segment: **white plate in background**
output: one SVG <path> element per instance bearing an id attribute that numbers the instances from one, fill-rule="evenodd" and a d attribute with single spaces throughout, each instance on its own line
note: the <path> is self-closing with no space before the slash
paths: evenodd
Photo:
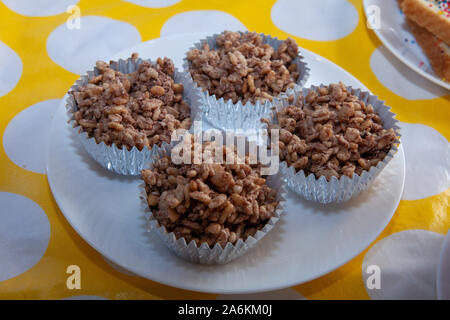
<path id="1" fill-rule="evenodd" d="M 138 275 L 171 286 L 196 291 L 220 293 L 250 293 L 273 290 L 293 286 L 319 277 L 334 270 L 352 259 L 370 245 L 384 229 L 392 217 L 399 203 L 404 185 L 405 169 L 403 147 L 369 189 L 346 203 L 326 206 L 306 201 L 290 192 L 287 199 L 286 213 L 273 230 L 243 257 L 223 266 L 202 266 L 183 261 L 172 254 L 159 239 L 156 234 L 146 232 L 146 224 L 139 197 L 138 178 L 120 176 L 103 169 L 85 152 L 74 133 L 67 124 L 64 103 L 62 102 L 54 117 L 48 146 L 47 173 L 50 186 L 56 201 L 72 227 L 93 247 L 112 262 Z M 184 55 L 190 46 L 207 34 L 190 34 L 157 39 L 143 43 L 116 56 L 126 58 L 133 52 L 138 52 L 141 57 L 154 59 L 159 56 L 167 56 L 173 59 L 177 67 L 181 67 Z M 309 51 L 301 49 L 311 70 L 311 76 L 307 85 L 342 81 L 346 84 L 366 89 L 359 81 L 337 65 Z"/>
<path id="2" fill-rule="evenodd" d="M 450 90 L 450 83 L 445 82 L 435 74 L 426 56 L 410 31 L 405 21 L 405 17 L 398 4 L 397 0 L 364 0 L 364 9 L 367 18 L 371 20 L 379 16 L 380 27 L 373 29 L 374 32 L 389 51 L 410 68 L 424 77 L 440 86 Z"/>
<path id="3" fill-rule="evenodd" d="M 449 230 L 443 242 L 439 260 L 437 274 L 437 298 L 440 300 L 450 300 L 450 230 Z"/>

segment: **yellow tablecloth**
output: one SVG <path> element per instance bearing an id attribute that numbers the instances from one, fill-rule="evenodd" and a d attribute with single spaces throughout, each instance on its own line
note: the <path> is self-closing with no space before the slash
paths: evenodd
<path id="1" fill-rule="evenodd" d="M 77 235 L 64 218 L 51 194 L 45 173 L 45 146 L 52 115 L 60 100 L 85 67 L 98 58 L 106 58 L 129 46 L 165 35 L 185 32 L 248 29 L 283 38 L 292 37 L 302 47 L 318 53 L 349 71 L 374 93 L 392 107 L 402 124 L 407 167 L 405 192 L 393 219 L 372 246 L 345 265 L 323 277 L 295 287 L 261 295 L 250 295 L 245 297 L 328 299 L 410 298 L 415 294 L 424 298 L 434 298 L 434 276 L 431 270 L 436 267 L 440 245 L 450 226 L 449 205 L 450 185 L 450 113 L 449 92 L 421 78 L 395 59 L 367 27 L 361 0 L 355 0 L 208 0 L 132 0 L 128 1 L 88 0 L 58 0 L 50 7 L 41 0 L 2 0 L 0 4 L 0 173 L 0 299 L 57 299 L 78 296 L 91 296 L 112 299 L 180 299 L 217 298 L 213 294 L 189 292 L 130 275 L 108 262 Z M 395 280 L 383 283 L 381 289 L 373 291 L 366 287 L 367 271 L 365 265 L 379 264 Z M 80 266 L 82 273 L 82 290 L 68 290 L 66 268 L 73 264 Z M 319 16 L 315 19 L 301 17 L 305 12 L 300 6 Z M 78 8 L 81 16 L 80 31 L 76 30 Z M 65 10 L 71 5 L 77 5 L 69 14 Z M 70 50 L 79 52 L 78 56 L 70 56 Z M 72 39 L 72 32 L 80 32 Z"/>

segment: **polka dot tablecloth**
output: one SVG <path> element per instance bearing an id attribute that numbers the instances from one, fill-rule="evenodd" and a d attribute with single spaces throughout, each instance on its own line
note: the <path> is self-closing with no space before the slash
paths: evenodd
<path id="1" fill-rule="evenodd" d="M 443 239 L 450 226 L 449 204 L 450 194 L 450 93 L 420 77 L 397 60 L 387 51 L 366 24 L 361 0 L 209 0 L 137 0 L 119 1 L 97 0 L 0 0 L 0 298 L 5 299 L 231 299 L 235 298 L 312 299 L 369 299 L 414 298 L 435 299 L 436 266 Z M 132 275 L 104 258 L 77 235 L 62 215 L 51 194 L 45 173 L 46 144 L 53 115 L 63 96 L 74 81 L 98 59 L 105 59 L 126 48 L 154 38 L 185 32 L 219 32 L 226 29 L 259 31 L 283 38 L 292 37 L 303 47 L 322 55 L 352 73 L 372 91 L 391 106 L 401 122 L 406 160 L 406 181 L 402 200 L 392 220 L 380 236 L 368 249 L 340 268 L 323 277 L 292 288 L 252 295 L 219 296 L 176 289 Z M 366 287 L 367 267 L 376 264 L 383 270 L 382 289 L 370 290 Z M 66 286 L 68 266 L 76 264 L 82 271 L 82 289 L 70 291 Z M 81 13 L 81 29 L 69 29 L 66 22 L 76 12 Z"/>

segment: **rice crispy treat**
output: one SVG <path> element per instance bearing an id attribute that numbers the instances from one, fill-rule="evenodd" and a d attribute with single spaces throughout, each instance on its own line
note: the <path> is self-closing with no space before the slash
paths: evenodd
<path id="1" fill-rule="evenodd" d="M 202 243 L 206 243 L 212 248 L 217 242 L 224 248 L 228 242 L 234 244 L 241 238 L 244 242 L 249 236 L 253 236 L 274 216 L 278 203 L 276 199 L 276 191 L 267 186 L 265 178 L 260 175 L 260 165 L 249 165 L 249 156 L 245 157 L 243 164 L 225 164 L 226 153 L 231 153 L 236 156 L 235 151 L 226 147 L 221 147 L 224 158 L 224 164 L 183 164 L 175 165 L 169 156 L 162 157 L 155 162 L 152 169 L 144 169 L 142 173 L 149 207 L 157 221 L 170 232 L 174 232 L 177 239 L 185 237 L 186 243 L 194 240 L 199 247 Z M 199 147 L 204 151 L 213 144 L 209 142 Z M 214 148 L 211 155 L 214 157 Z"/>
<path id="2" fill-rule="evenodd" d="M 313 173 L 317 179 L 324 175 L 329 182 L 332 176 L 339 178 L 344 175 L 352 178 L 354 172 L 358 175 L 376 165 L 385 158 L 397 137 L 393 129 L 384 130 L 382 121 L 371 105 L 367 105 L 349 92 L 344 84 L 340 82 L 315 90 L 310 90 L 306 97 L 299 96 L 296 104 L 291 105 L 277 112 L 278 124 L 270 124 L 268 119 L 262 120 L 269 124 L 269 129 L 279 129 L 279 148 L 281 161 L 286 161 L 288 166 L 293 166 L 297 172 L 303 170 L 306 176 Z"/>
<path id="3" fill-rule="evenodd" d="M 215 95 L 218 99 L 223 98 L 227 100 L 231 99 L 234 104 L 241 100 L 243 104 L 249 102 L 254 103 L 258 101 L 270 100 L 288 89 L 294 87 L 296 80 L 300 77 L 296 64 L 292 62 L 298 55 L 298 46 L 294 40 L 289 38 L 283 42 L 277 50 L 268 44 L 263 43 L 262 37 L 255 32 L 245 33 L 225 31 L 216 38 L 217 50 L 209 48 L 208 44 L 204 45 L 202 50 L 192 49 L 187 54 L 187 59 L 189 63 L 189 70 L 194 81 L 205 91 L 211 95 Z"/>
<path id="4" fill-rule="evenodd" d="M 80 132 L 87 132 L 88 136 L 95 138 L 97 143 L 103 142 L 110 147 L 113 143 L 120 148 L 124 147 L 130 150 L 134 147 L 141 151 L 144 147 L 151 149 L 154 144 L 159 146 L 164 142 L 170 143 L 172 132 L 179 128 L 189 129 L 191 124 L 190 107 L 183 99 L 183 85 L 174 82 L 174 64 L 169 58 L 158 58 L 154 65 L 145 60 L 139 66 L 137 71 L 127 74 L 113 70 L 114 62 L 108 64 L 100 60 L 95 64 L 100 74 L 91 79 L 88 84 L 80 86 L 77 90 L 69 92 L 74 98 L 78 107 L 74 114 L 74 118 L 76 125 L 80 126 Z M 132 58 L 136 60 L 138 54 L 133 54 Z"/>

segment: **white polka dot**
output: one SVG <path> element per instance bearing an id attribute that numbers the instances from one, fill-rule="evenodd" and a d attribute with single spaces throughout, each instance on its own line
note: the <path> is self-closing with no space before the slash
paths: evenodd
<path id="1" fill-rule="evenodd" d="M 440 96 L 446 95 L 449 92 L 424 78 L 409 68 L 389 52 L 384 46 L 379 46 L 373 53 L 370 59 L 370 65 L 372 70 L 379 81 L 387 88 L 396 94 L 404 98 L 411 100 L 433 99 Z"/>
<path id="2" fill-rule="evenodd" d="M 16 115 L 9 123 L 3 135 L 3 143 L 5 151 L 9 158 L 17 165 L 25 169 L 38 173 L 45 174 L 46 170 L 47 143 L 49 135 L 51 123 L 55 112 L 60 103 L 60 99 L 54 99 L 41 102 L 31 106 Z"/>
<path id="3" fill-rule="evenodd" d="M 161 8 L 171 6 L 181 1 L 182 0 L 125 0 L 123 1 L 127 2 L 141 6 L 145 7 L 154 8 Z"/>
<path id="4" fill-rule="evenodd" d="M 22 274 L 34 266 L 43 256 L 47 248 L 50 236 L 50 225 L 47 217 L 44 211 L 33 201 L 23 196 L 11 193 L 4 192 L 0 192 L 0 282 Z"/>
<path id="5" fill-rule="evenodd" d="M 358 14 L 354 6 L 349 2 L 345 0 L 278 0 L 271 9 L 271 18 L 274 24 L 282 30 L 302 38 L 320 41 L 328 41 L 342 38 L 352 33 L 358 23 Z"/>
<path id="6" fill-rule="evenodd" d="M 100 296 L 90 295 L 77 295 L 79 296 L 75 296 L 67 297 L 60 300 L 107 300 L 109 299 Z"/>
<path id="7" fill-rule="evenodd" d="M 367 284 L 368 277 L 374 274 L 373 271 L 367 272 L 367 268 L 374 265 L 379 267 L 381 276 L 380 289 L 368 289 L 366 285 L 366 290 L 370 297 L 377 300 L 392 299 L 436 299 L 436 273 L 440 250 L 443 242 L 444 236 L 437 233 L 425 230 L 408 230 L 393 234 L 377 242 L 367 253 L 364 258 L 362 266 L 363 280 L 365 284 Z"/>
<path id="8" fill-rule="evenodd" d="M 0 40 L 0 97 L 5 95 L 13 89 L 17 84 L 21 77 L 23 67 L 22 66 L 22 62 L 19 56 L 10 48 L 2 42 Z"/>
<path id="9" fill-rule="evenodd" d="M 17 13 L 22 15 L 29 16 L 48 16 L 60 14 L 66 12 L 67 8 L 72 5 L 76 5 L 80 0 L 57 0 L 59 1 L 51 0 L 1 0 L 8 8 Z"/>
<path id="10" fill-rule="evenodd" d="M 306 298 L 295 290 L 288 288 L 289 289 L 284 289 L 273 291 L 259 293 L 251 294 L 224 294 L 216 296 L 216 300 L 306 300 Z"/>
<path id="11" fill-rule="evenodd" d="M 93 68 L 97 60 L 107 60 L 114 54 L 135 45 L 141 41 L 141 37 L 137 29 L 133 26 L 127 23 L 104 17 L 94 16 L 85 16 L 80 19 L 80 29 L 69 29 L 65 23 L 53 30 L 47 40 L 47 51 L 51 59 L 59 65 L 72 72 L 78 74 L 82 74 Z"/>
<path id="12" fill-rule="evenodd" d="M 450 145 L 446 138 L 434 129 L 425 125 L 419 124 L 400 123 L 402 131 L 402 142 L 405 154 L 406 164 L 405 186 L 402 197 L 403 200 L 416 200 L 426 198 L 443 192 L 450 187 Z"/>
<path id="13" fill-rule="evenodd" d="M 163 26 L 160 33 L 161 36 L 166 36 L 184 33 L 207 32 L 211 34 L 219 33 L 225 30 L 236 31 L 244 31 L 248 29 L 236 18 L 230 14 L 225 12 L 212 10 L 201 10 L 197 11 L 190 11 L 177 14 L 168 19 Z"/>
<path id="14" fill-rule="evenodd" d="M 103 256 L 103 258 L 107 264 L 117 271 L 124 274 L 128 276 L 136 276 L 136 275 L 132 273 L 118 265 L 107 258 Z"/>

